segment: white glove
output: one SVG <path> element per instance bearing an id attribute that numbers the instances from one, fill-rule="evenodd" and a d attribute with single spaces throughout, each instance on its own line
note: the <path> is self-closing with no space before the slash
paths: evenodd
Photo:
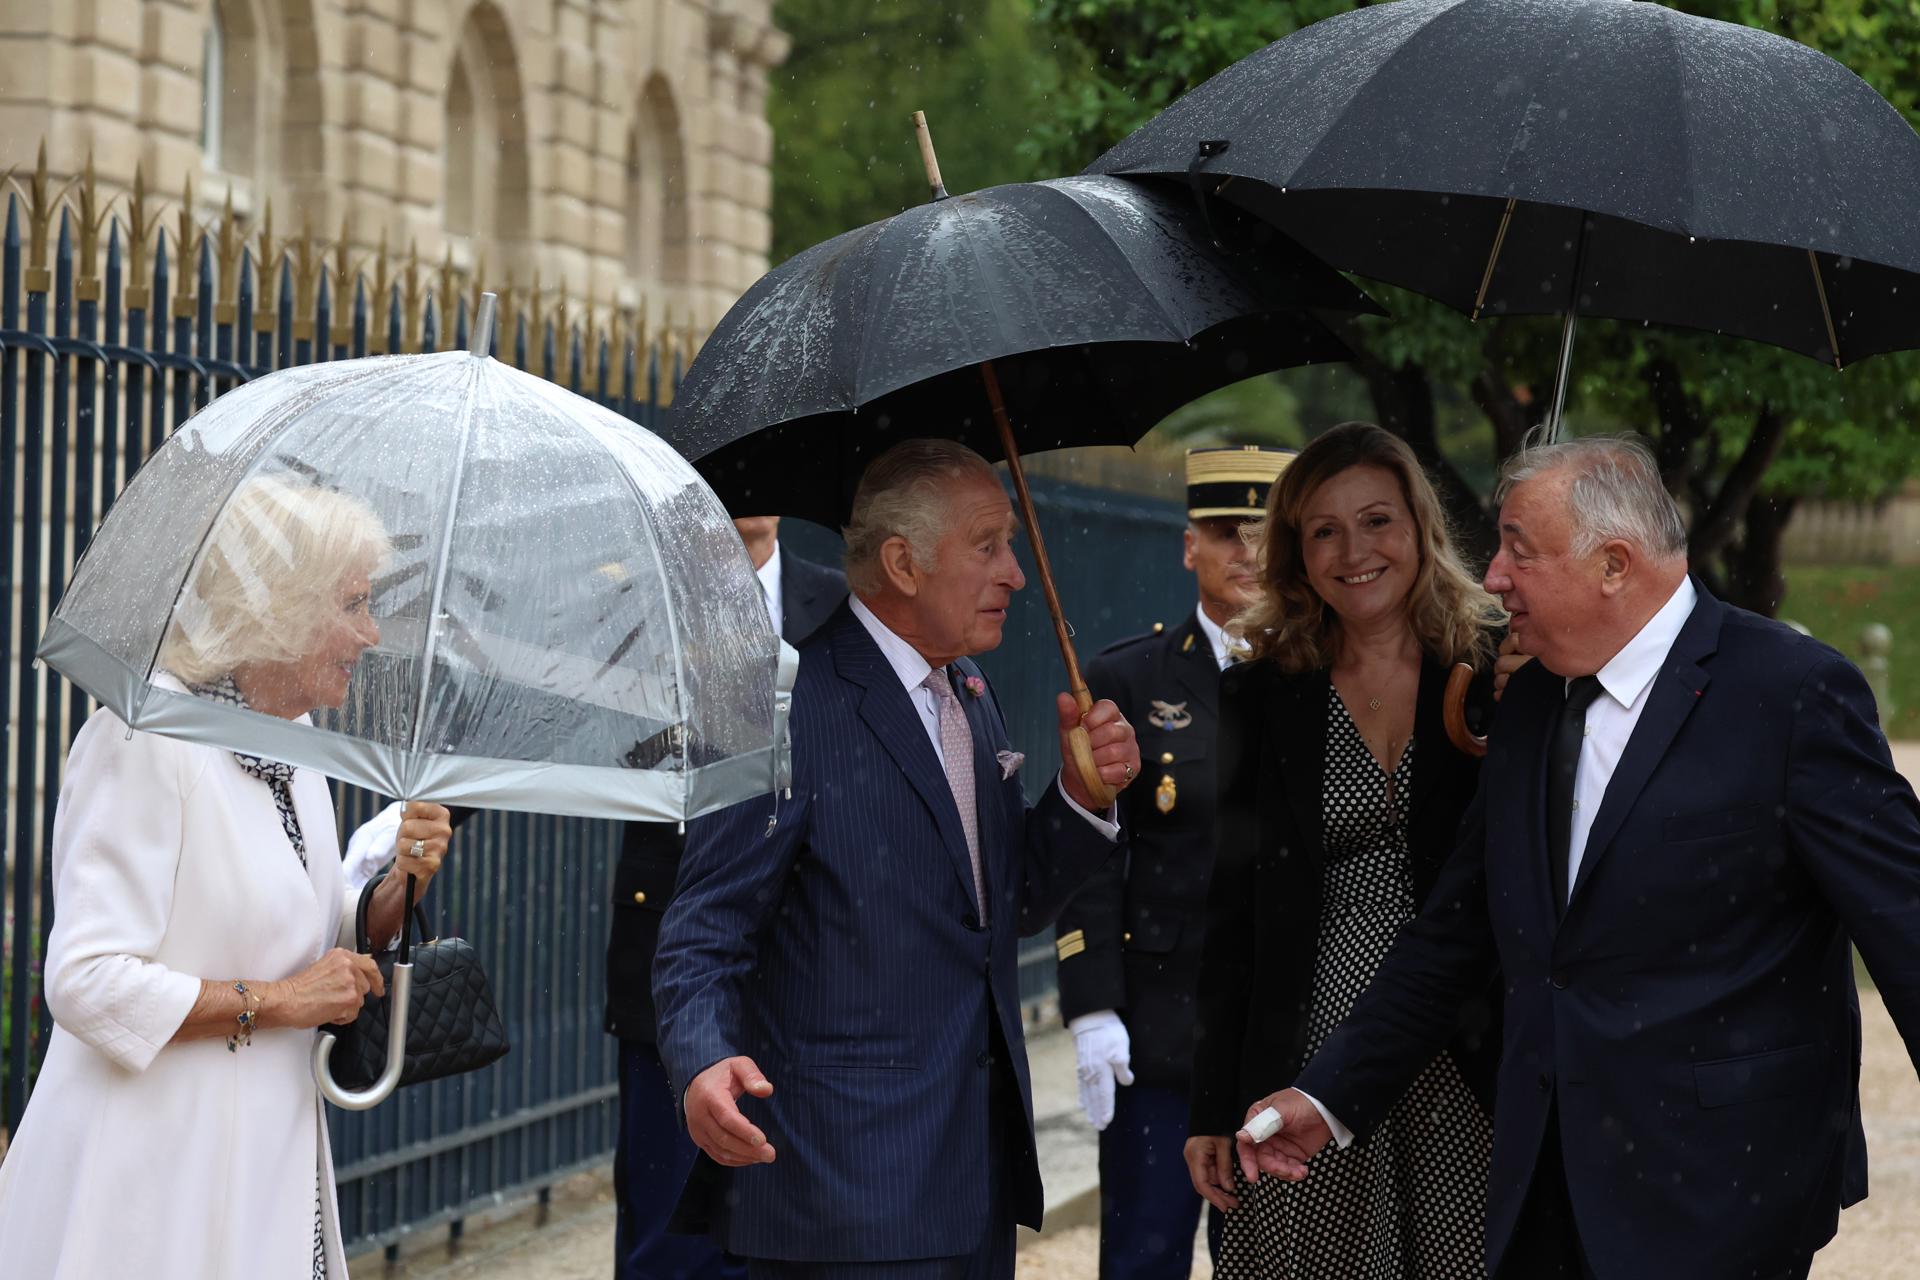
<path id="1" fill-rule="evenodd" d="M 349 839 L 343 859 L 343 871 L 348 889 L 356 891 L 365 886 L 393 857 L 405 807 L 403 802 L 396 801 L 356 830 Z"/>
<path id="2" fill-rule="evenodd" d="M 1114 1117 L 1116 1084 L 1129 1087 L 1135 1081 L 1130 1066 L 1130 1039 L 1126 1027 L 1114 1010 L 1104 1010 L 1079 1016 L 1069 1021 L 1068 1028 L 1075 1035 L 1078 1061 L 1079 1103 L 1095 1131 L 1104 1131 Z"/>

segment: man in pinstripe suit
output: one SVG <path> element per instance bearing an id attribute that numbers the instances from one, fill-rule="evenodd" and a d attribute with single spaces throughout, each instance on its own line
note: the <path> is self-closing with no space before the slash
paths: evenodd
<path id="1" fill-rule="evenodd" d="M 665 917 L 653 976 L 663 1052 L 692 1136 L 707 1157 L 689 1188 L 682 1221 L 700 1221 L 758 1277 L 884 1280 L 1006 1280 L 1012 1276 L 1015 1223 L 1038 1226 L 1042 1204 L 1017 988 L 1017 936 L 1038 932 L 1115 846 L 1114 812 L 1097 816 L 1071 770 L 1028 807 L 1001 713 L 969 655 L 998 646 L 1010 598 L 1025 582 L 1010 547 L 1016 524 L 999 479 L 977 454 L 945 441 L 909 441 L 880 456 L 861 479 L 846 537 L 851 600 L 803 646 L 792 719 L 795 776 L 791 799 L 750 801 L 691 825 L 676 897 Z M 1133 731 L 1111 702 L 1098 703 L 1085 720 L 1102 778 L 1118 789 L 1140 769 Z M 1060 696 L 1061 735 L 1078 721 L 1071 698 Z"/>

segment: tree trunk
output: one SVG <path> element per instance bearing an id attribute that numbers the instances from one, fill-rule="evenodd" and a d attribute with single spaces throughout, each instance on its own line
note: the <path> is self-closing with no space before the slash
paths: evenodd
<path id="1" fill-rule="evenodd" d="M 1743 538 L 1737 546 L 1729 548 L 1725 558 L 1727 566 L 1724 597 L 1730 603 L 1770 617 L 1775 616 L 1785 593 L 1786 584 L 1781 567 L 1781 547 L 1784 533 L 1797 501 L 1794 496 L 1762 494 L 1754 497 L 1746 507 Z"/>

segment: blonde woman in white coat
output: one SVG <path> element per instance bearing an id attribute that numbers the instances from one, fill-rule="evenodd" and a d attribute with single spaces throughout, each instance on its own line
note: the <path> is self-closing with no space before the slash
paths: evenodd
<path id="1" fill-rule="evenodd" d="M 92 715 L 73 743 L 54 824 L 54 916 L 45 969 L 45 998 L 56 1025 L 31 1103 L 0 1171 L 0 1276 L 76 1280 L 137 1274 L 149 1280 L 236 1280 L 346 1277 L 324 1114 L 308 1064 L 316 1026 L 350 1020 L 382 981 L 371 959 L 351 951 L 353 921 L 327 785 L 316 773 L 135 731 L 106 709 Z M 297 483 L 257 478 L 235 494 L 161 653 L 161 682 L 293 720 L 343 701 L 356 660 L 380 635 L 369 610 L 370 580 L 390 553 L 380 521 L 356 499 Z M 368 925 L 376 938 L 398 932 L 405 873 L 431 880 L 451 837 L 445 809 L 411 805 L 397 842 L 398 871 L 377 890 Z"/>

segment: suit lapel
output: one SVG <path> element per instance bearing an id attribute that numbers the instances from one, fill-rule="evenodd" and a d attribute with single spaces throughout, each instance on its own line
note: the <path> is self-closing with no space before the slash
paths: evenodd
<path id="1" fill-rule="evenodd" d="M 926 806 L 970 902 L 973 898 L 972 866 L 958 812 L 947 777 L 911 697 L 861 621 L 847 608 L 828 625 L 834 627 L 833 647 L 837 669 L 844 678 L 864 689 L 858 712 Z"/>
<path id="2" fill-rule="evenodd" d="M 1005 820 L 1000 770 L 983 697 L 974 697 L 962 684 L 956 691 L 967 718 L 973 748 L 977 822 L 984 881 L 989 898 L 997 897 L 997 888 L 1007 870 L 998 861 L 1006 843 L 998 838 Z M 998 924 L 998 912 L 991 914 L 992 923 Z"/>
<path id="3" fill-rule="evenodd" d="M 1710 676 L 1698 663 L 1714 653 L 1724 608 L 1697 585 L 1698 600 L 1649 690 L 1647 702 L 1605 791 L 1601 806 L 1585 845 L 1578 874 L 1570 894 L 1569 911 L 1579 901 L 1581 890 L 1611 847 L 1626 818 L 1691 713 L 1704 696 Z"/>
<path id="4" fill-rule="evenodd" d="M 1171 668 L 1175 681 L 1187 690 L 1191 702 L 1203 710 L 1210 721 L 1217 720 L 1220 673 L 1211 645 L 1200 625 L 1197 613 L 1189 617 L 1183 630 L 1165 649 L 1166 661 Z"/>
<path id="5" fill-rule="evenodd" d="M 1283 677 L 1275 697 L 1274 723 L 1280 750 L 1281 777 L 1300 838 L 1300 850 L 1318 866 L 1323 854 L 1323 800 L 1329 711 L 1330 681 L 1325 671 Z"/>
<path id="6" fill-rule="evenodd" d="M 1435 793 L 1443 775 L 1451 772 L 1450 765 L 1455 752 L 1446 733 L 1444 721 L 1444 692 L 1449 669 L 1433 659 L 1423 660 L 1417 692 L 1414 740 L 1419 744 L 1413 761 L 1410 794 L 1407 799 L 1408 829 L 1417 829 L 1419 820 Z"/>

